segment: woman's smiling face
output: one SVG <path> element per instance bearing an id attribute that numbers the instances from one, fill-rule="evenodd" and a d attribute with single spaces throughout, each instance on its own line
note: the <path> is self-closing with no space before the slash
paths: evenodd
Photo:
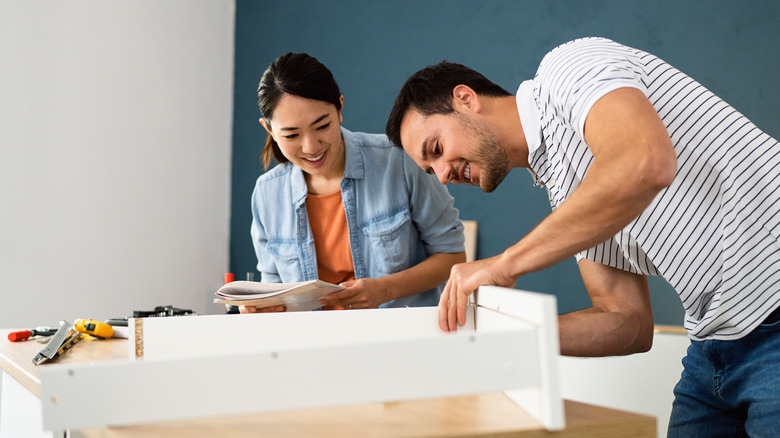
<path id="1" fill-rule="evenodd" d="M 285 157 L 309 175 L 330 177 L 341 176 L 344 170 L 344 147 L 340 127 L 342 113 L 331 103 L 304 98 L 289 94 L 284 94 L 275 106 L 272 120 L 259 120 L 276 141 Z"/>

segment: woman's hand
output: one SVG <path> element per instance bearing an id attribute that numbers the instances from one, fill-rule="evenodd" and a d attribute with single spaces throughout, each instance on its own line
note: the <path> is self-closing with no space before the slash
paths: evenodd
<path id="1" fill-rule="evenodd" d="M 381 278 L 377 279 L 365 278 L 361 279 L 347 281 L 340 284 L 344 289 L 330 294 L 320 301 L 320 304 L 336 306 L 346 309 L 355 309 L 376 308 L 381 304 L 393 299 L 392 294 L 388 288 L 388 283 Z"/>
<path id="2" fill-rule="evenodd" d="M 259 308 L 254 306 L 239 306 L 239 311 L 241 314 L 256 313 L 284 312 L 287 310 L 286 306 L 281 305 L 279 306 L 275 306 L 263 307 Z"/>

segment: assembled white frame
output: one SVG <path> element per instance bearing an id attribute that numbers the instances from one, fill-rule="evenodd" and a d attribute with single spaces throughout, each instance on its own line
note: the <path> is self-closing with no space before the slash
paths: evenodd
<path id="1" fill-rule="evenodd" d="M 438 327 L 437 308 L 412 308 L 240 315 L 189 316 L 139 319 L 129 333 L 136 333 L 136 342 L 130 342 L 131 360 L 79 365 L 53 365 L 41 369 L 43 417 L 46 430 L 62 430 L 111 425 L 123 425 L 353 404 L 454 396 L 502 390 L 551 431 L 564 428 L 563 404 L 558 387 L 558 332 L 555 296 L 496 287 L 480 287 L 475 306 L 470 307 L 467 326 L 456 333 L 443 333 Z M 107 400 L 84 408 L 86 393 L 90 400 Z"/>

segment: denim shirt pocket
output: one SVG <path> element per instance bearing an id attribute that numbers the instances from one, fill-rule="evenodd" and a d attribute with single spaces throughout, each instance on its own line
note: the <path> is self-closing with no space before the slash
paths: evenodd
<path id="1" fill-rule="evenodd" d="M 293 282 L 302 281 L 303 271 L 297 250 L 297 246 L 294 242 L 284 241 L 269 241 L 266 246 L 267 250 L 273 261 L 282 282 Z"/>
<path id="2" fill-rule="evenodd" d="M 387 215 L 383 215 L 369 221 L 362 230 L 368 239 L 374 261 L 372 265 L 381 275 L 385 275 L 401 271 L 409 267 L 409 259 L 411 252 L 410 244 L 411 234 L 411 217 L 407 207 Z"/>

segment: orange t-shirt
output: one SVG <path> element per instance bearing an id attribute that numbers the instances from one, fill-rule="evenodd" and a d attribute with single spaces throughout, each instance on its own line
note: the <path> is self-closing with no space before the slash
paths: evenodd
<path id="1" fill-rule="evenodd" d="M 307 194 L 306 206 L 310 225 L 313 235 L 317 257 L 319 279 L 331 283 L 338 284 L 344 281 L 355 279 L 354 269 L 349 242 L 347 221 L 340 190 L 330 194 L 323 195 Z"/>

